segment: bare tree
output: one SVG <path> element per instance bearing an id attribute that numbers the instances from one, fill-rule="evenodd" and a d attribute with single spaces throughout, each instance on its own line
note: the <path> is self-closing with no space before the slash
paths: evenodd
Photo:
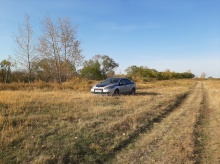
<path id="1" fill-rule="evenodd" d="M 25 23 L 21 25 L 18 26 L 19 34 L 13 38 L 16 44 L 17 45 L 15 51 L 17 65 L 18 63 L 20 68 L 21 67 L 24 70 L 27 75 L 28 79 L 28 82 L 30 82 L 33 80 L 32 77 L 32 64 L 33 62 L 36 58 L 36 46 L 35 42 L 34 33 L 30 24 L 30 18 L 26 13 L 24 17 L 25 19 Z"/>
<path id="2" fill-rule="evenodd" d="M 57 25 L 53 22 L 49 16 L 47 16 L 44 21 L 43 24 L 43 34 L 41 38 L 40 39 L 40 44 L 38 50 L 43 58 L 45 58 L 52 62 L 50 65 L 54 66 L 50 72 L 53 72 L 54 81 L 55 80 L 60 83 L 63 81 L 67 80 L 71 77 L 72 77 L 76 70 L 75 70 L 77 66 L 82 63 L 84 57 L 81 54 L 80 46 L 80 42 L 76 39 L 76 31 L 77 33 L 76 27 L 73 28 L 69 19 L 67 18 L 63 19 L 59 17 Z"/>
<path id="3" fill-rule="evenodd" d="M 204 77 L 205 79 L 207 75 L 204 71 L 202 74 L 201 72 L 200 78 L 204 79 Z"/>

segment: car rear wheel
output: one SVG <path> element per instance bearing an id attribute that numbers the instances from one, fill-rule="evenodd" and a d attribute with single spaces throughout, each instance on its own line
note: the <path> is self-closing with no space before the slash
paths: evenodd
<path id="1" fill-rule="evenodd" d="M 136 90 L 135 89 L 134 87 L 131 92 L 131 95 L 135 95 Z"/>

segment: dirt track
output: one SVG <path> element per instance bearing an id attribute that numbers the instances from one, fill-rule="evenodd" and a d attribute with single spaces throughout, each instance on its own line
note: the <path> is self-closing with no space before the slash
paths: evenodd
<path id="1" fill-rule="evenodd" d="M 220 85 L 218 81 L 206 81 L 208 82 L 204 82 L 204 107 L 202 111 L 201 112 L 199 121 L 196 133 L 197 134 L 198 150 L 199 153 L 197 154 L 198 158 L 197 159 L 198 163 L 202 163 L 219 164 L 220 162 L 220 109 Z"/>
<path id="2" fill-rule="evenodd" d="M 201 112 L 204 108 L 205 104 L 204 95 L 204 87 L 202 82 L 198 82 L 191 90 L 187 97 L 178 107 L 159 123 L 155 123 L 153 129 L 148 132 L 141 134 L 139 138 L 133 143 L 117 154 L 115 158 L 112 162 L 115 163 L 193 163 L 198 162 L 197 160 L 201 155 L 195 153 L 201 153 L 200 151 L 202 146 L 198 147 L 200 140 L 198 139 L 201 132 L 197 131 L 198 126 L 197 124 L 201 122 L 200 116 Z"/>

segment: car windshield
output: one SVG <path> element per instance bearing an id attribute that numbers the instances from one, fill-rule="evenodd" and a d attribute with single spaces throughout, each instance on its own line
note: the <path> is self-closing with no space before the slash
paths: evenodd
<path id="1" fill-rule="evenodd" d="M 107 79 L 101 83 L 104 85 L 106 85 L 118 83 L 120 79 L 118 78 L 108 78 L 110 79 Z"/>

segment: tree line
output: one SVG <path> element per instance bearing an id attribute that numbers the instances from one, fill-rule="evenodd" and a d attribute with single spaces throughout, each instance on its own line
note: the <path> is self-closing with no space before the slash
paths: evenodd
<path id="1" fill-rule="evenodd" d="M 16 46 L 14 58 L 4 59 L 0 64 L 0 82 L 4 83 L 17 82 L 33 82 L 37 80 L 48 82 L 54 82 L 61 83 L 72 79 L 77 76 L 89 79 L 98 80 L 113 76 L 115 74 L 114 70 L 120 65 L 107 55 L 96 55 L 91 58 L 93 59 L 86 60 L 82 53 L 81 44 L 77 37 L 77 26 L 73 26 L 69 18 L 57 18 L 57 21 L 52 20 L 50 16 L 46 16 L 43 21 L 41 34 L 37 37 L 31 25 L 30 17 L 25 13 L 24 19 L 24 23 L 18 25 L 18 34 L 14 35 L 13 38 Z M 126 70 L 128 76 L 132 76 L 144 78 L 170 79 L 173 78 L 194 78 L 193 74 L 189 72 L 182 73 L 178 73 L 167 71 L 163 72 L 159 72 L 154 69 L 150 69 L 146 67 L 129 66 Z"/>
<path id="2" fill-rule="evenodd" d="M 144 79 L 156 79 L 160 80 L 177 79 L 182 79 L 193 78 L 196 76 L 190 71 L 189 71 L 181 73 L 176 72 L 172 72 L 168 69 L 164 71 L 161 72 L 154 69 L 151 69 L 147 67 L 141 66 L 139 67 L 134 65 L 129 67 L 125 70 L 127 72 L 127 76 L 132 77 L 136 77 Z"/>

